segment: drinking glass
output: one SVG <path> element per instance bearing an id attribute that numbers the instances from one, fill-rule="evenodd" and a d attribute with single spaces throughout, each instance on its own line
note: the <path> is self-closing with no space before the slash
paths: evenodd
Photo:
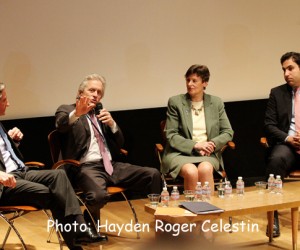
<path id="1" fill-rule="evenodd" d="M 155 208 L 156 208 L 159 202 L 160 196 L 160 194 L 148 194 L 149 202 L 150 200 L 150 205 Z"/>
<path id="2" fill-rule="evenodd" d="M 195 195 L 195 191 L 193 190 L 184 190 L 183 194 L 184 193 L 185 200 L 189 202 L 194 201 Z"/>

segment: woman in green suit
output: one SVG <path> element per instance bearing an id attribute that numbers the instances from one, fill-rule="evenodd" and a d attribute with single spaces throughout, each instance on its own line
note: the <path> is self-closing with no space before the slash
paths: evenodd
<path id="1" fill-rule="evenodd" d="M 194 190 L 198 180 L 202 183 L 208 181 L 212 189 L 214 185 L 213 171 L 223 168 L 223 163 L 220 150 L 228 141 L 232 140 L 233 132 L 224 108 L 224 104 L 220 98 L 215 96 L 209 95 L 204 92 L 208 84 L 210 73 L 207 67 L 203 65 L 192 65 L 187 71 L 185 75 L 186 81 L 187 93 L 171 97 L 168 102 L 167 117 L 165 131 L 166 132 L 167 144 L 163 155 L 162 168 L 162 173 L 170 173 L 173 178 L 176 178 L 178 174 L 184 178 L 184 188 Z"/>

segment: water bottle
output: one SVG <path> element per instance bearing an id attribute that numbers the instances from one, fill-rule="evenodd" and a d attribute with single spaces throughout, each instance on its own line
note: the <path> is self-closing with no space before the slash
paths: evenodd
<path id="1" fill-rule="evenodd" d="M 274 187 L 275 185 L 274 189 L 276 194 L 282 194 L 282 182 L 281 177 L 280 175 L 276 175 L 276 178 L 274 182 Z"/>
<path id="2" fill-rule="evenodd" d="M 276 192 L 274 191 L 275 185 L 275 181 L 274 174 L 270 174 L 268 180 L 268 191 L 272 193 Z"/>
<path id="3" fill-rule="evenodd" d="M 163 190 L 161 194 L 161 205 L 164 207 L 168 207 L 169 203 L 170 196 L 168 191 L 167 188 L 168 187 L 163 187 Z"/>
<path id="4" fill-rule="evenodd" d="M 224 187 L 225 191 L 225 197 L 227 197 L 227 198 L 232 196 L 232 186 L 230 182 L 231 181 L 226 181 L 225 184 L 225 189 Z"/>
<path id="5" fill-rule="evenodd" d="M 202 199 L 203 201 L 207 201 L 210 200 L 211 191 L 210 188 L 209 183 L 207 180 L 204 184 L 203 188 L 202 189 Z"/>
<path id="6" fill-rule="evenodd" d="M 237 195 L 241 195 L 240 196 L 244 195 L 244 182 L 241 176 L 239 176 L 237 181 L 236 184 L 236 191 Z"/>
<path id="7" fill-rule="evenodd" d="M 197 201 L 201 201 L 202 199 L 202 189 L 201 182 L 197 182 L 197 184 L 195 188 L 195 200 Z"/>
<path id="8" fill-rule="evenodd" d="M 172 189 L 171 194 L 172 206 L 174 207 L 178 206 L 179 194 L 179 192 L 177 186 L 173 186 L 173 191 Z"/>

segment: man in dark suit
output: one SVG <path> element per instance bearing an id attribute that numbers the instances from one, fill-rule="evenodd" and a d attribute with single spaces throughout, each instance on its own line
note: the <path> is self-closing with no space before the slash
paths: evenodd
<path id="1" fill-rule="evenodd" d="M 22 132 L 16 127 L 6 132 L 1 123 L 0 124 L 0 204 L 4 206 L 9 205 L 25 205 L 34 206 L 41 209 L 50 209 L 55 222 L 57 220 L 58 224 L 63 225 L 70 224 L 71 231 L 60 231 L 69 249 L 80 250 L 82 243 L 92 243 L 106 240 L 106 238 L 94 233 L 88 228 L 84 219 L 75 193 L 64 171 L 62 170 L 29 170 L 22 161 L 22 156 L 16 145 L 23 137 Z M 5 115 L 6 109 L 9 105 L 4 84 L 0 82 L 0 115 Z"/>
<path id="2" fill-rule="evenodd" d="M 264 127 L 267 138 L 271 148 L 271 150 L 267 160 L 266 174 L 280 175 L 283 179 L 291 169 L 296 167 L 300 162 L 300 154 L 296 152 L 300 149 L 300 132 L 296 128 L 295 119 L 297 115 L 295 111 L 295 93 L 300 94 L 296 91 L 300 86 L 300 53 L 292 52 L 287 52 L 281 58 L 281 63 L 286 83 L 271 89 L 265 115 Z M 274 214 L 275 219 L 274 230 L 274 237 L 279 236 L 280 234 L 278 218 L 278 214 L 276 210 Z"/>
<path id="3" fill-rule="evenodd" d="M 72 183 L 76 185 L 84 192 L 87 205 L 95 220 L 99 222 L 100 216 L 100 210 L 106 203 L 108 199 L 107 188 L 108 185 L 118 185 L 123 186 L 132 190 L 148 193 L 161 193 L 161 176 L 159 171 L 155 168 L 138 166 L 116 161 L 120 154 L 120 150 L 123 145 L 124 141 L 122 132 L 108 111 L 104 108 L 99 109 L 95 115 L 95 110 L 96 104 L 99 104 L 104 94 L 106 82 L 101 75 L 93 74 L 86 77 L 79 86 L 76 103 L 71 105 L 63 105 L 58 108 L 56 112 L 56 127 L 61 134 L 62 154 L 62 159 L 74 159 L 80 161 L 81 165 L 79 168 L 70 167 L 67 171 Z"/>

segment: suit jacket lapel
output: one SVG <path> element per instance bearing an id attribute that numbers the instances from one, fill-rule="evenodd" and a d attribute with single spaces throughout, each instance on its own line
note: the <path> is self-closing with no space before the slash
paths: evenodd
<path id="1" fill-rule="evenodd" d="M 210 137 L 212 126 L 212 115 L 213 113 L 211 99 L 209 95 L 204 94 L 204 101 L 203 99 L 204 110 L 205 116 L 206 130 L 208 138 L 208 139 L 212 137 Z"/>
<path id="2" fill-rule="evenodd" d="M 285 91 L 283 95 L 283 103 L 285 103 L 285 105 L 281 105 L 287 109 L 288 117 L 288 121 L 291 121 L 292 117 L 292 111 L 293 107 L 292 100 L 293 99 L 292 94 L 293 96 L 292 88 L 287 85 L 287 87 L 288 91 Z"/>
<path id="3" fill-rule="evenodd" d="M 0 153 L 0 171 L 4 171 L 5 173 L 6 170 L 3 158 L 2 153 L 1 151 Z M 0 125 L 3 129 L 5 131 L 6 131 L 1 122 Z"/>
<path id="4" fill-rule="evenodd" d="M 185 97 L 183 98 L 182 99 L 182 114 L 183 112 L 182 118 L 184 119 L 183 124 L 185 123 L 188 131 L 188 135 L 191 139 L 192 137 L 193 126 L 192 122 L 191 105 L 191 101 L 188 94 L 187 94 L 183 96 Z"/>
<path id="5" fill-rule="evenodd" d="M 0 152 L 0 160 L 1 162 L 0 166 L 0 170 L 5 172 L 6 171 L 4 162 L 2 154 L 2 152 Z M 5 131 L 4 127 L 3 126 L 1 122 L 0 125 L 3 129 Z"/>

